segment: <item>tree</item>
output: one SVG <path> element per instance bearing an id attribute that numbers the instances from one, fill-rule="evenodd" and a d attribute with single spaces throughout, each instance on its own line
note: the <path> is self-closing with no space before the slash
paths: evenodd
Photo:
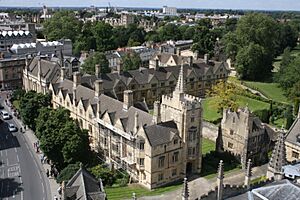
<path id="1" fill-rule="evenodd" d="M 64 181 L 69 181 L 75 174 L 79 169 L 80 168 L 80 164 L 78 163 L 74 163 L 76 164 L 70 164 L 61 171 L 58 176 L 56 180 L 57 182 L 61 184 Z"/>
<path id="2" fill-rule="evenodd" d="M 170 23 L 168 24 L 163 26 L 159 28 L 159 31 L 158 29 L 159 36 L 162 41 L 171 40 L 180 40 L 182 38 L 179 30 L 178 26 L 174 24 L 170 24 Z"/>
<path id="3" fill-rule="evenodd" d="M 77 19 L 74 13 L 70 11 L 59 11 L 54 14 L 51 19 L 45 21 L 43 25 L 44 30 L 44 34 L 47 38 L 49 40 L 70 39 L 74 42 L 77 37 L 81 31 L 81 26 L 82 26 L 81 22 Z"/>
<path id="4" fill-rule="evenodd" d="M 116 180 L 113 172 L 108 168 L 102 165 L 97 165 L 93 167 L 90 170 L 93 175 L 98 179 L 101 178 L 104 185 L 107 186 L 111 186 L 115 181 Z"/>
<path id="5" fill-rule="evenodd" d="M 195 28 L 195 34 L 193 38 L 194 42 L 192 49 L 193 51 L 197 51 L 201 54 L 203 55 L 206 54 L 213 54 L 214 47 L 216 40 L 216 39 L 209 28 L 211 25 L 206 21 L 201 20 L 197 26 Z"/>
<path id="6" fill-rule="evenodd" d="M 129 53 L 127 53 L 125 57 L 123 59 L 123 70 L 126 71 L 137 69 L 141 66 L 141 62 L 142 62 L 140 57 L 137 53 L 131 52 Z"/>
<path id="7" fill-rule="evenodd" d="M 217 106 L 219 112 L 221 112 L 225 109 L 229 108 L 232 110 L 236 111 L 238 108 L 237 100 L 237 96 L 240 91 L 240 89 L 236 87 L 233 83 L 226 83 L 223 81 L 221 81 L 216 84 L 212 86 L 211 90 L 208 91 L 208 95 L 211 97 L 215 97 L 216 102 Z"/>
<path id="8" fill-rule="evenodd" d="M 250 44 L 240 49 L 237 55 L 236 60 L 236 69 L 241 79 L 252 80 L 261 80 L 269 75 L 271 71 L 272 67 L 266 60 L 265 58 L 269 56 L 266 53 L 264 48 L 257 44 L 251 43 Z"/>
<path id="9" fill-rule="evenodd" d="M 105 56 L 104 53 L 98 52 L 96 52 L 91 55 L 91 56 L 87 58 L 83 64 L 81 66 L 82 71 L 89 74 L 95 74 L 95 65 L 98 64 L 101 66 L 101 73 L 110 73 L 111 69 L 110 70 L 108 61 Z"/>
<path id="10" fill-rule="evenodd" d="M 70 113 L 68 110 L 60 108 L 55 110 L 47 108 L 42 108 L 37 120 L 36 128 L 36 134 L 40 141 L 40 146 L 46 156 L 56 164 L 59 169 L 64 168 L 67 164 L 79 162 L 86 163 L 88 162 L 88 159 L 92 158 L 92 155 L 89 144 L 89 137 L 86 130 L 82 130 L 79 126 L 74 120 L 70 118 Z"/>
<path id="11" fill-rule="evenodd" d="M 93 25 L 92 30 L 96 43 L 96 50 L 99 51 L 103 52 L 114 49 L 113 38 L 113 27 L 108 24 L 101 21 L 102 22 L 97 22 L 97 23 Z"/>
<path id="12" fill-rule="evenodd" d="M 226 56 L 231 59 L 232 62 L 234 62 L 236 58 L 236 56 L 238 52 L 239 46 L 236 35 L 234 32 L 229 32 L 222 38 L 221 42 L 222 44 L 226 44 L 225 45 L 224 51 Z"/>
<path id="13" fill-rule="evenodd" d="M 47 94 L 48 95 L 44 95 L 40 93 L 36 93 L 35 91 L 28 91 L 20 100 L 20 114 L 22 119 L 25 124 L 29 126 L 32 130 L 35 130 L 36 124 L 35 120 L 38 118 L 39 114 L 39 110 L 42 108 L 47 107 L 51 105 L 51 96 Z"/>
<path id="14" fill-rule="evenodd" d="M 91 49 L 96 49 L 96 41 L 92 31 L 92 28 L 94 24 L 88 21 L 89 22 L 84 23 L 84 24 L 82 27 L 82 29 L 76 40 L 74 44 L 74 54 L 76 55 L 80 55 L 81 50 L 88 51 Z"/>
<path id="15" fill-rule="evenodd" d="M 292 106 L 288 106 L 285 113 L 286 122 L 285 127 L 287 130 L 290 128 L 293 123 L 294 119 L 293 118 L 293 110 Z"/>

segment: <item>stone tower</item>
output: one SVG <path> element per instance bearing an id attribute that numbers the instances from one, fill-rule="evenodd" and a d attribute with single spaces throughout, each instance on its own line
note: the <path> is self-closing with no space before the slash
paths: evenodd
<path id="1" fill-rule="evenodd" d="M 280 180 L 282 179 L 284 175 L 282 169 L 283 166 L 287 163 L 286 158 L 285 139 L 285 135 L 284 130 L 281 130 L 278 136 L 278 138 L 276 144 L 272 153 L 272 155 L 268 165 L 267 178 L 273 178 L 276 180 Z"/>
<path id="2" fill-rule="evenodd" d="M 201 150 L 202 136 L 202 110 L 201 99 L 197 97 L 192 96 L 185 93 L 184 65 L 182 63 L 177 83 L 177 84 L 175 89 L 171 95 L 162 95 L 161 112 L 161 122 L 173 120 L 177 125 L 178 130 L 181 137 L 183 141 L 184 149 L 184 157 L 186 165 L 186 173 L 192 173 L 201 171 L 201 160 L 202 154 Z"/>

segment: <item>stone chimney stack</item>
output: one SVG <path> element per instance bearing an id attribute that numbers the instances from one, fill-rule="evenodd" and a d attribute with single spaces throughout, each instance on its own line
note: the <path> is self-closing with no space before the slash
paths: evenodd
<path id="1" fill-rule="evenodd" d="M 76 88 L 77 88 L 77 86 L 81 84 L 81 76 L 80 72 L 74 72 L 73 75 L 73 87 Z"/>
<path id="2" fill-rule="evenodd" d="M 244 184 L 247 188 L 249 191 L 250 187 L 250 183 L 252 174 L 251 163 L 251 159 L 249 159 L 247 163 L 246 171 L 245 175 L 245 179 Z"/>
<path id="3" fill-rule="evenodd" d="M 66 77 L 66 71 L 65 67 L 61 67 L 61 71 L 60 74 L 61 72 L 60 76 L 60 80 L 63 81 Z"/>
<path id="4" fill-rule="evenodd" d="M 94 84 L 95 90 L 95 97 L 98 97 L 96 98 L 100 97 L 100 96 L 103 92 L 103 80 L 96 80 Z"/>
<path id="5" fill-rule="evenodd" d="M 157 124 L 161 122 L 161 112 L 160 101 L 155 101 L 154 103 L 153 118 L 155 123 Z"/>
<path id="6" fill-rule="evenodd" d="M 204 60 L 205 64 L 209 64 L 209 54 L 205 54 L 204 56 Z"/>
<path id="7" fill-rule="evenodd" d="M 184 181 L 183 188 L 181 196 L 182 196 L 182 200 L 188 200 L 189 198 L 189 191 L 187 178 L 184 178 Z"/>
<path id="8" fill-rule="evenodd" d="M 189 59 L 189 64 L 192 68 L 193 66 L 193 56 L 190 56 Z"/>
<path id="9" fill-rule="evenodd" d="M 39 55 L 38 60 L 38 79 L 40 82 L 42 73 L 41 64 L 41 58 Z"/>
<path id="10" fill-rule="evenodd" d="M 156 59 L 155 62 L 155 70 L 158 70 L 159 68 L 159 59 Z"/>
<path id="11" fill-rule="evenodd" d="M 99 78 L 97 79 L 101 78 L 101 66 L 98 64 L 96 64 L 95 67 L 95 74 L 96 78 Z"/>
<path id="12" fill-rule="evenodd" d="M 224 177 L 223 162 L 224 161 L 220 160 L 218 171 L 217 182 L 217 200 L 223 200 L 223 181 Z"/>
<path id="13" fill-rule="evenodd" d="M 135 135 L 138 131 L 139 127 L 139 116 L 138 112 L 135 112 L 134 127 L 134 133 Z"/>
<path id="14" fill-rule="evenodd" d="M 124 92 L 123 107 L 126 111 L 127 110 L 132 106 L 133 106 L 133 92 L 130 90 L 125 90 Z"/>

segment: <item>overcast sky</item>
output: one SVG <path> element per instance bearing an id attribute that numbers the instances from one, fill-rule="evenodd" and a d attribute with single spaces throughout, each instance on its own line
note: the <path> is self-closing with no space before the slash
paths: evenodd
<path id="1" fill-rule="evenodd" d="M 107 6 L 109 1 L 113 7 L 161 7 L 164 5 L 170 6 L 174 6 L 180 8 L 210 8 L 233 9 L 250 9 L 273 10 L 300 10 L 300 0 L 0 0 L 0 6 L 23 6 L 28 7 L 32 6 L 37 7 L 44 5 L 51 7 L 52 6 L 69 6 L 73 7 L 82 6 L 88 6 L 93 5 L 101 7 Z"/>

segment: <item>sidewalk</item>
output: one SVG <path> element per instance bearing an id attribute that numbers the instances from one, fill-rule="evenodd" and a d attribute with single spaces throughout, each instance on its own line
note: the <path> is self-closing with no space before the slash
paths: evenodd
<path id="1" fill-rule="evenodd" d="M 41 150 L 37 153 L 34 148 L 34 143 L 38 141 L 38 140 L 33 131 L 27 128 L 24 134 L 24 126 L 23 122 L 19 119 L 12 115 L 12 116 L 15 122 L 17 123 L 18 127 L 22 127 L 23 131 L 23 135 L 31 151 L 35 153 L 32 154 L 35 156 L 36 162 L 37 160 L 39 164 L 43 170 L 43 173 L 46 177 L 46 174 L 47 168 L 50 172 L 50 165 L 46 163 L 42 163 L 40 158 L 43 153 Z M 48 177 L 50 187 L 50 191 L 51 200 L 53 199 L 55 195 L 58 197 L 60 197 L 57 190 L 59 188 L 59 184 L 57 183 L 53 177 Z M 12 109 L 4 103 L 4 105 L 3 106 L 12 114 Z"/>

